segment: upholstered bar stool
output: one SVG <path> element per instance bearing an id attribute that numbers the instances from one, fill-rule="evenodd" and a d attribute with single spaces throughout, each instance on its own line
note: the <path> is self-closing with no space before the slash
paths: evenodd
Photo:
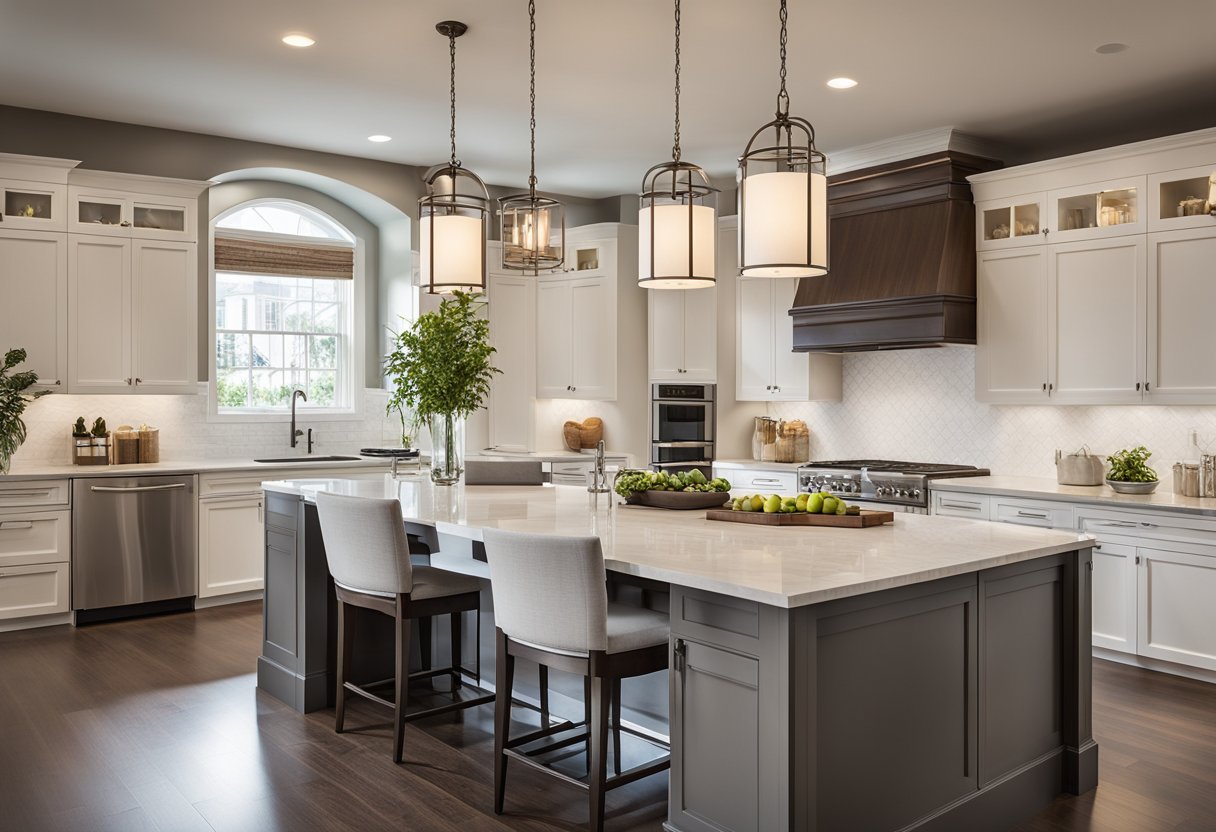
<path id="1" fill-rule="evenodd" d="M 462 699 L 461 613 L 480 610 L 480 584 L 476 578 L 426 566 L 413 566 L 400 504 L 396 500 L 365 498 L 319 493 L 316 502 L 329 569 L 334 579 L 338 613 L 335 731 L 344 732 L 346 695 L 349 691 L 394 709 L 394 762 L 402 762 L 404 723 L 428 716 L 482 704 L 494 700 L 493 694 Z M 395 620 L 395 674 L 393 679 L 358 685 L 349 680 L 352 652 L 355 645 L 353 607 L 361 607 L 388 615 Z M 424 671 L 409 674 L 411 621 L 442 615 L 451 615 L 451 667 L 429 668 L 429 644 L 423 649 Z M 451 677 L 453 702 L 407 714 L 405 709 L 410 679 L 431 678 L 442 675 Z M 395 698 L 391 701 L 372 693 L 370 689 L 393 682 Z"/>
<path id="2" fill-rule="evenodd" d="M 669 618 L 660 612 L 607 602 L 605 563 L 598 538 L 527 534 L 485 529 L 484 542 L 490 569 L 496 620 L 495 812 L 503 813 L 507 763 L 510 758 L 589 790 L 590 829 L 603 830 L 606 791 L 670 768 L 669 754 L 620 773 L 620 680 L 668 668 Z M 582 675 L 589 683 L 587 723 L 550 725 L 544 719 L 540 729 L 518 737 L 509 736 L 515 659 L 535 660 L 540 666 Z M 543 755 L 586 739 L 589 752 L 589 774 L 584 782 L 549 767 L 540 759 Z M 607 775 L 607 751 L 611 708 L 617 774 Z M 546 743 L 537 742 L 585 725 L 585 733 Z"/>

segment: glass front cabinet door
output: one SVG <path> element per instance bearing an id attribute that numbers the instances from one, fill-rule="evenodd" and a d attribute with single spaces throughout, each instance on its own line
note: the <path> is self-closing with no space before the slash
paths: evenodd
<path id="1" fill-rule="evenodd" d="M 1149 206 L 1148 227 L 1150 231 L 1167 231 L 1202 228 L 1216 228 L 1216 168 L 1216 162 L 1206 166 L 1154 174 L 1148 178 L 1148 194 Z"/>
<path id="2" fill-rule="evenodd" d="M 15 230 L 40 230 L 61 231 L 66 229 L 64 214 L 66 187 L 62 185 L 11 180 L 0 180 L 0 228 Z"/>
<path id="3" fill-rule="evenodd" d="M 1147 179 L 1142 176 L 1096 183 L 1054 191 L 1049 194 L 1050 242 L 1059 243 L 1145 233 L 1147 229 L 1146 216 L 1147 202 L 1145 198 Z"/>
<path id="4" fill-rule="evenodd" d="M 68 230 L 78 233 L 129 237 L 131 225 L 131 210 L 129 197 L 119 192 L 110 192 L 71 187 L 69 191 L 70 208 Z"/>
<path id="5" fill-rule="evenodd" d="M 1038 193 L 980 203 L 976 207 L 977 229 L 977 248 L 982 251 L 1029 245 L 1044 244 L 1047 240 L 1045 232 L 1050 226 L 1047 222 L 1046 193 Z"/>

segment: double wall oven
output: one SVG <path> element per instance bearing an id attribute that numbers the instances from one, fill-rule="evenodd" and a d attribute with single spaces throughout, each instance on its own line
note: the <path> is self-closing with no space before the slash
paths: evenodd
<path id="1" fill-rule="evenodd" d="M 715 384 L 652 384 L 651 449 L 650 465 L 654 470 L 687 471 L 697 468 L 710 477 L 714 456 L 715 422 Z"/>

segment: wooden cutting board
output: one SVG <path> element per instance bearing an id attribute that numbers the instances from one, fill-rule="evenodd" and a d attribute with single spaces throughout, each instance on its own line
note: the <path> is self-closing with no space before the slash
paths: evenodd
<path id="1" fill-rule="evenodd" d="M 860 528 L 876 526 L 894 521 L 894 513 L 889 511 L 862 510 L 859 515 L 833 515 L 811 514 L 805 512 L 787 513 L 769 513 L 736 511 L 728 509 L 712 509 L 706 512 L 706 519 L 721 521 L 774 526 L 823 526 L 849 528 Z"/>

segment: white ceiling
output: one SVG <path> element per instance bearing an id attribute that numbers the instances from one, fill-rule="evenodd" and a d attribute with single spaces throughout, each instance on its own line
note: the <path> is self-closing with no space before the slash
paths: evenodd
<path id="1" fill-rule="evenodd" d="M 425 166 L 447 158 L 447 43 L 432 27 L 449 17 L 467 22 L 471 30 L 458 42 L 459 150 L 465 164 L 493 184 L 524 185 L 527 177 L 527 17 L 522 0 L 0 0 L 0 103 L 262 141 Z M 832 0 L 790 0 L 790 92 L 793 112 L 811 119 L 827 152 L 944 125 L 1007 144 L 1023 159 L 1062 149 L 1079 150 L 1216 123 L 1216 0 Z M 635 191 L 647 166 L 669 158 L 671 143 L 671 5 L 661 0 L 538 0 L 538 173 L 542 189 L 593 197 Z M 776 0 L 685 0 L 683 10 L 684 157 L 727 177 L 752 131 L 772 116 L 776 90 Z M 309 32 L 318 42 L 312 49 L 291 49 L 278 41 L 288 31 Z M 829 90 L 823 82 L 840 74 L 862 82 L 851 91 Z M 1099 56 L 1093 48 L 1114 40 L 1131 45 L 1125 52 Z M 391 143 L 373 145 L 365 139 L 376 132 L 394 136 Z"/>

